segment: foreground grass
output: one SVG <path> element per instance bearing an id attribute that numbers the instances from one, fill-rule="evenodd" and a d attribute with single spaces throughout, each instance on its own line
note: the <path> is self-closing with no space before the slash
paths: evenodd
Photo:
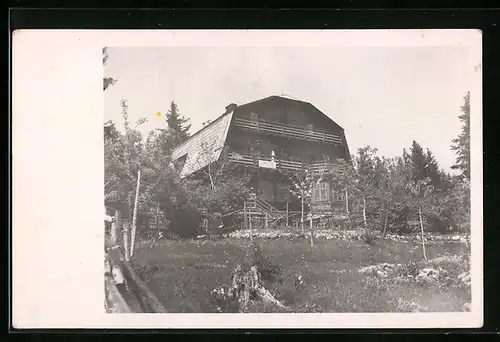
<path id="1" fill-rule="evenodd" d="M 422 252 L 419 244 L 384 241 L 374 246 L 370 246 L 360 241 L 318 240 L 313 248 L 306 240 L 284 240 L 256 240 L 265 255 L 274 264 L 282 267 L 280 278 L 266 281 L 265 285 L 277 298 L 297 312 L 401 312 L 414 310 L 439 312 L 460 311 L 464 303 L 470 302 L 470 289 L 457 286 L 423 286 L 408 282 L 398 282 L 392 277 L 383 278 L 359 273 L 359 268 L 380 263 L 403 264 L 422 261 Z M 249 241 L 241 239 L 225 239 L 213 241 L 169 241 L 138 249 L 134 258 L 134 267 L 170 312 L 194 313 L 199 312 L 216 312 L 216 308 L 210 299 L 210 292 L 219 285 L 229 284 L 231 271 L 243 261 Z M 439 243 L 426 246 L 429 259 L 449 255 L 468 255 L 467 247 L 458 243 Z M 456 279 L 461 272 L 469 266 L 464 262 L 447 267 L 450 279 Z M 271 308 L 257 307 L 255 312 L 269 312 Z M 295 281 L 299 274 L 305 283 L 299 286 Z"/>

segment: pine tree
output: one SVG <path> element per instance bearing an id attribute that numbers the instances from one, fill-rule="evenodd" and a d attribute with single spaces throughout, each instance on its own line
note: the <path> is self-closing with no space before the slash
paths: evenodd
<path id="1" fill-rule="evenodd" d="M 426 176 L 426 165 L 427 159 L 424 153 L 424 151 L 421 145 L 414 140 L 410 149 L 410 157 L 412 173 L 412 180 L 415 182 L 419 180 L 423 180 Z"/>
<path id="2" fill-rule="evenodd" d="M 452 140 L 451 149 L 455 152 L 456 156 L 456 163 L 452 167 L 452 169 L 460 170 L 464 176 L 468 179 L 470 179 L 470 91 L 464 96 L 464 105 L 460 107 L 462 114 L 458 116 L 462 123 L 462 127 L 461 132 L 458 137 Z"/>
<path id="3" fill-rule="evenodd" d="M 410 162 L 411 167 L 412 171 L 412 181 L 416 182 L 421 181 L 427 178 L 431 179 L 432 185 L 436 188 L 441 188 L 443 175 L 439 168 L 439 165 L 436 160 L 430 149 L 427 149 L 425 154 L 423 147 L 415 141 L 413 141 L 409 157 L 406 158 L 406 162 Z"/>
<path id="4" fill-rule="evenodd" d="M 189 134 L 188 132 L 191 126 L 189 123 L 189 119 L 184 117 L 180 115 L 177 104 L 173 101 L 172 101 L 168 112 L 166 116 L 167 131 L 168 137 L 168 142 L 165 147 L 170 150 L 177 146 L 189 138 Z"/>
<path id="5" fill-rule="evenodd" d="M 425 159 L 426 160 L 425 167 L 425 176 L 429 178 L 435 188 L 440 189 L 442 188 L 444 180 L 444 176 L 443 172 L 439 169 L 439 165 L 437 161 L 432 153 L 430 149 L 427 149 Z"/>

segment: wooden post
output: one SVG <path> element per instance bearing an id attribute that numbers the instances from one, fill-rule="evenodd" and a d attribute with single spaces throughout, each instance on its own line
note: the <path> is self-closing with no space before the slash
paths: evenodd
<path id="1" fill-rule="evenodd" d="M 138 202 L 140 183 L 141 173 L 139 169 L 137 177 L 137 182 L 135 198 L 134 205 L 133 213 L 132 230 L 131 234 L 130 251 L 130 256 L 132 256 L 134 252 L 135 242 L 136 233 L 137 227 L 137 212 Z"/>
<path id="2" fill-rule="evenodd" d="M 303 234 L 304 232 L 304 203 L 303 192 L 302 190 L 301 203 L 301 230 Z"/>
<path id="3" fill-rule="evenodd" d="M 367 227 L 366 210 L 366 200 L 364 197 L 363 202 L 363 218 L 365 231 L 367 231 L 368 227 Z"/>
<path id="4" fill-rule="evenodd" d="M 424 230 L 422 216 L 421 208 L 419 208 L 418 213 L 419 213 L 419 217 L 421 230 L 421 238 L 422 242 L 423 254 L 425 260 L 428 260 L 426 253 L 425 240 L 424 234 Z"/>
<path id="5" fill-rule="evenodd" d="M 112 247 L 113 246 L 116 244 L 116 238 L 115 234 L 116 230 L 116 222 L 117 221 L 113 220 L 110 225 L 109 240 L 109 241 Z M 106 235 L 106 241 L 108 241 L 108 237 Z"/>
<path id="6" fill-rule="evenodd" d="M 252 225 L 251 210 L 248 214 L 249 224 L 249 229 L 252 230 Z"/>
<path id="7" fill-rule="evenodd" d="M 246 201 L 244 201 L 244 228 L 245 230 L 248 229 L 248 217 Z"/>
<path id="8" fill-rule="evenodd" d="M 311 208 L 309 212 L 310 222 L 310 243 L 312 247 L 314 245 L 313 228 L 313 221 L 312 212 Z"/>
<path id="9" fill-rule="evenodd" d="M 351 220 L 349 208 L 349 200 L 347 188 L 346 186 L 345 192 L 345 196 L 346 210 L 347 214 L 348 228 L 351 229 Z"/>
<path id="10" fill-rule="evenodd" d="M 386 211 L 385 220 L 384 224 L 383 231 L 381 239 L 384 240 L 386 233 L 387 224 L 388 220 L 388 215 L 389 215 L 388 211 Z"/>
<path id="11" fill-rule="evenodd" d="M 331 195 L 330 200 L 330 216 L 328 217 L 327 224 L 330 230 L 333 226 L 334 220 L 334 211 L 335 207 L 334 202 L 334 195 L 333 190 L 334 192 L 333 188 L 330 192 Z"/>
<path id="12" fill-rule="evenodd" d="M 268 214 L 266 211 L 265 216 L 265 230 L 269 229 L 268 228 Z"/>
<path id="13" fill-rule="evenodd" d="M 159 204 L 157 204 L 156 209 L 156 217 L 155 219 L 156 223 L 156 227 L 155 227 L 158 232 L 159 229 L 159 225 L 160 221 L 159 219 L 160 213 L 160 209 Z"/>
<path id="14" fill-rule="evenodd" d="M 123 210 L 119 209 L 115 211 L 116 232 L 115 235 L 117 240 L 118 240 L 119 232 L 121 231 L 122 227 L 122 211 Z M 114 242 L 117 243 L 117 242 L 118 241 Z"/>
<path id="15" fill-rule="evenodd" d="M 286 204 L 286 227 L 289 228 L 289 205 L 287 201 Z"/>
<path id="16" fill-rule="evenodd" d="M 345 194 L 345 198 L 346 212 L 349 213 L 349 208 L 348 193 L 347 188 L 346 187 Z"/>
<path id="17" fill-rule="evenodd" d="M 116 245 L 117 241 L 118 234 L 120 227 L 120 211 L 116 209 L 115 212 L 115 219 L 113 223 L 112 224 L 110 237 L 112 245 Z"/>
<path id="18" fill-rule="evenodd" d="M 129 223 L 128 221 L 123 223 L 123 245 L 125 257 L 125 261 L 126 259 L 128 261 L 130 259 L 129 248 Z"/>

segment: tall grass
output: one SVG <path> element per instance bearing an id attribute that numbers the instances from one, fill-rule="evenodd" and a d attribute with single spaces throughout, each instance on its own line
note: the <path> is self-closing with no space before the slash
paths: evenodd
<path id="1" fill-rule="evenodd" d="M 212 289 L 225 284 L 229 285 L 231 272 L 237 265 L 248 261 L 248 249 L 253 248 L 252 261 L 259 265 L 264 283 L 274 296 L 296 312 L 391 312 L 414 311 L 460 311 L 464 303 L 470 301 L 470 289 L 457 286 L 427 287 L 408 281 L 400 281 L 403 271 L 392 277 L 383 278 L 358 273 L 359 268 L 379 263 L 388 263 L 424 267 L 422 256 L 418 243 L 404 243 L 393 241 L 380 241 L 371 246 L 361 241 L 317 240 L 313 248 L 304 240 L 254 240 L 253 246 L 247 239 L 223 239 L 212 241 L 195 240 L 187 241 L 166 241 L 151 247 L 145 246 L 137 250 L 133 263 L 137 271 L 170 312 L 217 312 L 209 300 Z M 468 255 L 468 250 L 460 243 L 428 244 L 429 266 L 447 268 L 449 278 L 457 278 L 468 266 L 461 256 Z M 253 311 L 258 312 L 273 312 L 273 308 L 266 307 L 257 303 Z"/>

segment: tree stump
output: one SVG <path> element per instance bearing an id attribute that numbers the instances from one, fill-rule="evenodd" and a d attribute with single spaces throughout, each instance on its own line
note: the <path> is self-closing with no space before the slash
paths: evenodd
<path id="1" fill-rule="evenodd" d="M 256 266 L 244 267 L 246 266 L 239 265 L 233 272 L 231 278 L 231 297 L 235 299 L 238 304 L 239 312 L 247 312 L 249 306 L 252 301 L 257 300 L 263 301 L 265 303 L 274 305 L 279 308 L 286 311 L 291 311 L 278 300 L 262 285 L 261 276 Z"/>

